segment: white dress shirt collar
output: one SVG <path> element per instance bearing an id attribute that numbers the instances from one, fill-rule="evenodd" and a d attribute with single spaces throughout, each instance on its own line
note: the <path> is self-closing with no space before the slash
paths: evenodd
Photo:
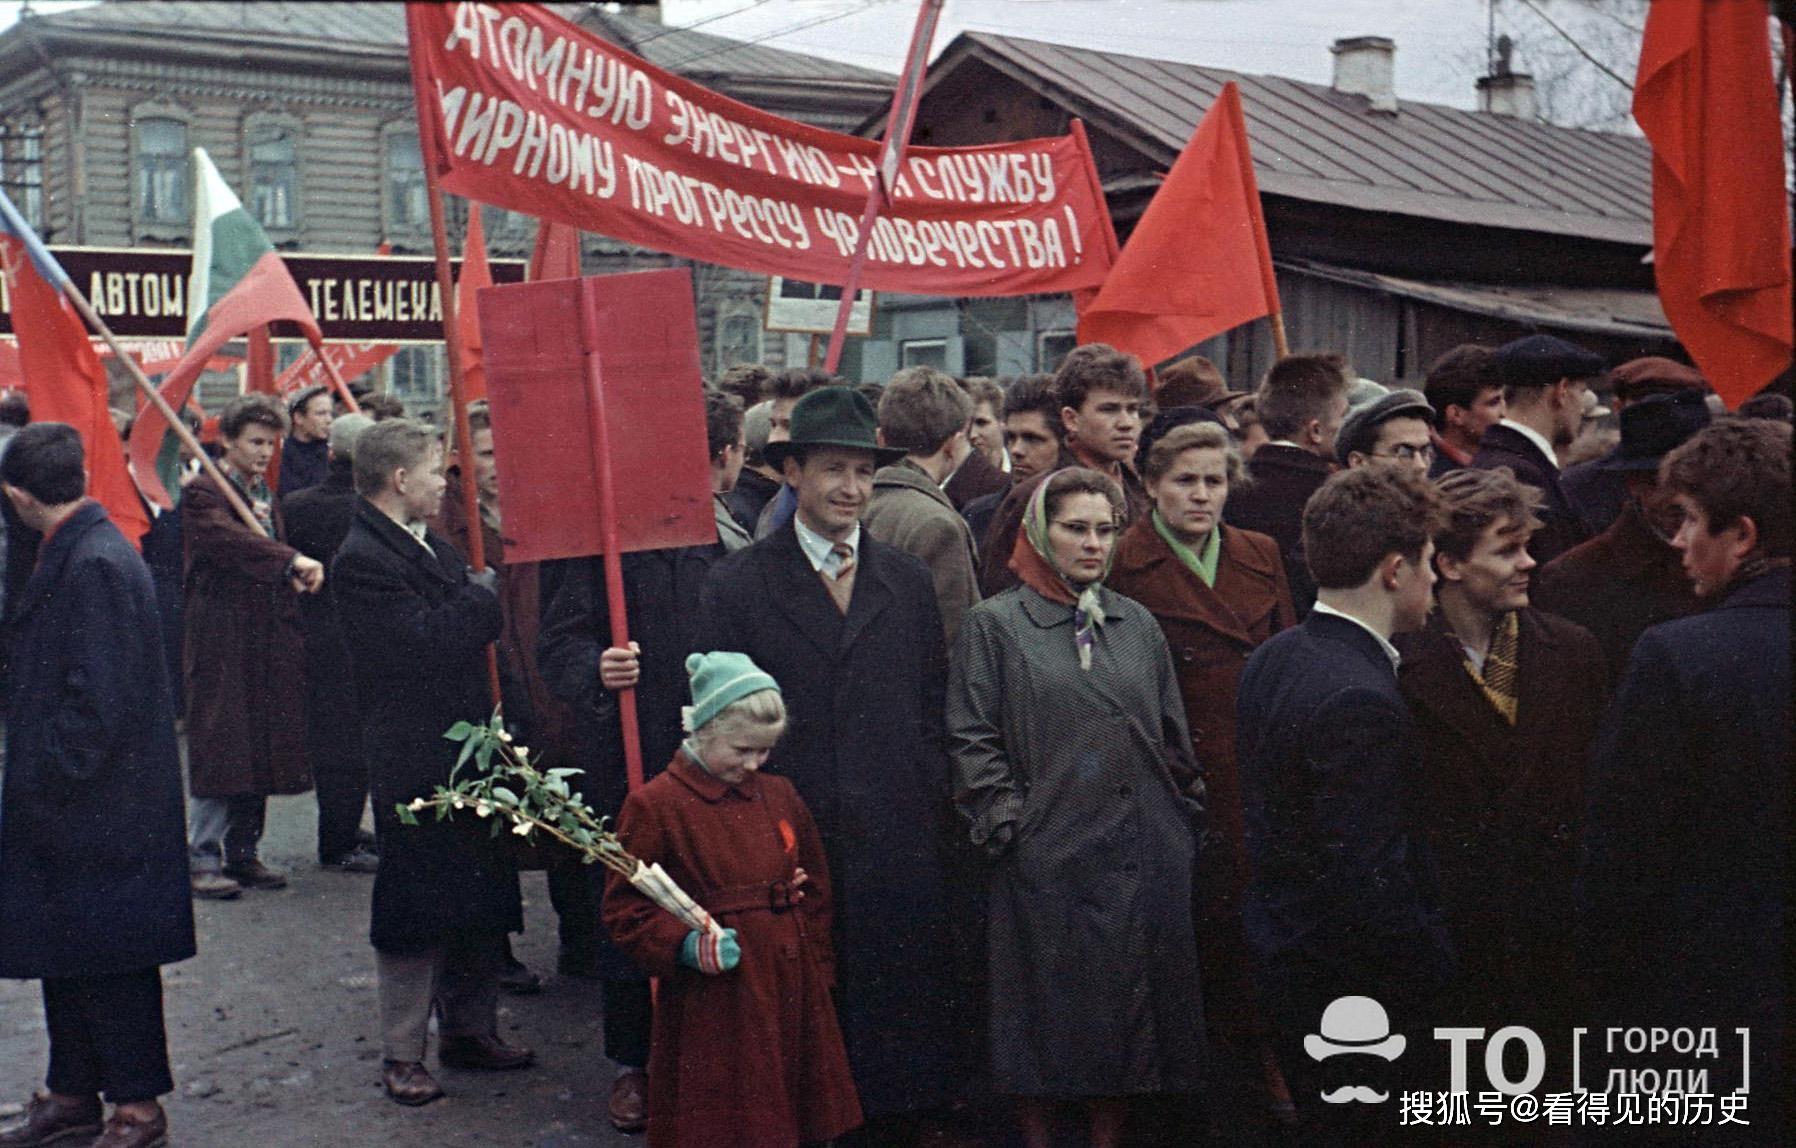
<path id="1" fill-rule="evenodd" d="M 1559 467 L 1557 456 L 1551 442 L 1534 429 L 1505 417 L 1497 425 L 1509 428 L 1521 434 L 1532 443 L 1537 446 L 1548 462 L 1557 471 Z"/>
<path id="2" fill-rule="evenodd" d="M 837 577 L 843 560 L 833 550 L 835 543 L 805 526 L 795 512 L 793 522 L 801 548 L 814 569 L 833 580 Z M 858 522 L 844 541 L 857 561 L 861 529 Z"/>
<path id="3" fill-rule="evenodd" d="M 1374 637 L 1389 660 L 1394 672 L 1400 668 L 1401 658 L 1400 653 L 1386 637 L 1360 618 L 1330 606 L 1322 601 L 1316 601 L 1311 612 L 1334 616 L 1348 620 L 1359 626 Z"/>

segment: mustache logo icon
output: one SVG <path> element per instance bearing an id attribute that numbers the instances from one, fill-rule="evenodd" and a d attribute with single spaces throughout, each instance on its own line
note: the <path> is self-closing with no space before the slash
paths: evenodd
<path id="1" fill-rule="evenodd" d="M 1327 1103 L 1338 1104 L 1354 1102 L 1373 1104 L 1383 1103 L 1388 1100 L 1388 1094 L 1379 1092 L 1369 1087 L 1348 1085 L 1331 1092 L 1323 1092 L 1320 1097 Z"/>

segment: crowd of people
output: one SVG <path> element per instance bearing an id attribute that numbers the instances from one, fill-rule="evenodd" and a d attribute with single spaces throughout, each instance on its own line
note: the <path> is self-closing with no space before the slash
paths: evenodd
<path id="1" fill-rule="evenodd" d="M 192 899 L 273 895 L 288 879 L 258 856 L 268 796 L 317 790 L 319 864 L 369 875 L 385 1095 L 412 1106 L 444 1095 L 426 1060 L 434 1014 L 438 1063 L 481 1071 L 529 1068 L 533 1052 L 498 1035 L 498 994 L 541 988 L 508 942 L 522 927 L 519 867 L 544 868 L 559 925 L 558 973 L 598 981 L 612 1082 L 605 1119 L 657 1147 L 1023 1143 L 1383 1143 L 1392 1139 L 1398 1093 L 1449 1087 L 1434 1028 L 1527 1026 L 1559 1056 L 1576 1030 L 1637 1025 L 1753 1033 L 1709 1065 L 1716 1092 L 1751 1086 L 1741 1142 L 1779 1143 L 1788 1067 L 1783 929 L 1789 832 L 1790 401 L 1772 392 L 1726 413 L 1691 367 L 1656 357 L 1616 365 L 1563 339 L 1539 335 L 1444 354 L 1418 391 L 1356 379 L 1337 353 L 1289 354 L 1243 391 L 1200 355 L 1148 372 L 1102 343 L 1075 347 L 1053 375 L 961 380 L 923 366 L 859 387 L 810 369 L 731 368 L 704 393 L 716 543 L 621 556 L 631 642 L 615 645 L 602 560 L 506 563 L 491 412 L 469 410 L 471 458 L 452 459 L 437 429 L 389 409 L 338 415 L 328 391 L 240 396 L 218 415 L 216 472 L 191 473 L 138 555 L 86 493 L 77 431 L 23 418 L 0 448 L 5 501 L 6 763 L 0 799 L 0 976 L 41 980 L 50 1051 L 45 1087 L 0 1134 L 0 1148 L 71 1142 L 142 1148 L 166 1142 L 169 1072 L 158 969 L 195 953 Z M 542 768 L 569 768 L 633 855 L 663 867 L 719 925 L 691 930 L 614 873 L 466 814 L 405 825 L 399 809 L 447 783 L 458 757 L 450 726 L 487 720 L 498 702 L 510 737 Z M 626 785 L 624 692 L 632 692 L 647 783 Z M 1569 1066 L 1552 1060 L 1542 1089 L 1570 1091 Z M 489 564 L 468 567 L 475 529 Z"/>

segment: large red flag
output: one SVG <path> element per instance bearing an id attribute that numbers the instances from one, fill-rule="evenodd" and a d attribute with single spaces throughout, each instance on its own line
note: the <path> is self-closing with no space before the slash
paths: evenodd
<path id="1" fill-rule="evenodd" d="M 124 449 L 110 412 L 108 379 L 81 321 L 54 286 L 41 277 L 33 263 L 9 237 L 0 238 L 0 256 L 8 282 L 19 360 L 34 422 L 61 422 L 74 426 L 80 435 L 89 475 L 88 494 L 103 505 L 117 528 L 137 546 L 149 526 L 147 513 L 125 464 Z"/>
<path id="2" fill-rule="evenodd" d="M 1710 383 L 1731 409 L 1790 365 L 1792 352 L 1791 265 L 1778 96 L 1773 75 L 1766 8 L 1758 2 L 1653 3 L 1648 14 L 1632 110 L 1653 148 L 1654 266 L 1661 302 L 1677 336 Z"/>
<path id="3" fill-rule="evenodd" d="M 487 390 L 481 351 L 482 345 L 477 313 L 476 290 L 493 285 L 486 254 L 480 205 L 471 201 L 460 276 L 456 284 L 456 319 L 459 331 L 462 356 L 461 376 L 462 380 L 461 400 L 466 403 L 487 399 Z"/>
<path id="4" fill-rule="evenodd" d="M 573 227 L 546 219 L 539 221 L 535 245 L 527 270 L 527 280 L 532 281 L 581 277 L 580 232 Z"/>
<path id="5" fill-rule="evenodd" d="M 1077 328 L 1080 342 L 1106 342 L 1134 354 L 1151 367 L 1212 336 L 1280 309 L 1238 90 L 1233 82 L 1226 84 L 1145 211 Z"/>

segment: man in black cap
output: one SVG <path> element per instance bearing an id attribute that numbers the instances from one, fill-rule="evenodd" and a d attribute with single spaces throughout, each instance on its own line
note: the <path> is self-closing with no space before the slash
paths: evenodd
<path id="1" fill-rule="evenodd" d="M 1625 486 L 1624 504 L 1617 519 L 1602 533 L 1559 556 L 1535 573 L 1534 598 L 1541 608 L 1569 619 L 1591 631 L 1603 646 L 1612 676 L 1620 673 L 1636 640 L 1648 627 L 1696 612 L 1700 603 L 1670 542 L 1682 519 L 1657 487 L 1657 472 L 1661 459 L 1711 422 L 1702 392 L 1689 388 L 1678 393 L 1653 395 L 1631 403 L 1620 414 L 1622 442 L 1612 455 L 1593 464 L 1621 477 Z"/>
<path id="2" fill-rule="evenodd" d="M 1422 394 L 1416 390 L 1398 388 L 1348 412 L 1336 437 L 1335 454 L 1350 468 L 1381 462 L 1400 465 L 1427 477 L 1436 452 L 1430 431 L 1434 410 Z"/>
<path id="3" fill-rule="evenodd" d="M 1490 360 L 1491 375 L 1504 386 L 1507 415 L 1486 432 L 1472 466 L 1482 469 L 1509 467 L 1519 480 L 1542 491 L 1541 526 L 1530 546 L 1530 554 L 1543 565 L 1590 536 L 1561 485 L 1558 451 L 1574 442 L 1583 421 L 1589 381 L 1605 370 L 1601 356 L 1553 336 L 1533 335 L 1500 346 Z"/>
<path id="4" fill-rule="evenodd" d="M 848 1055 L 867 1120 L 866 1143 L 902 1143 L 914 1138 L 920 1113 L 946 1105 L 967 1071 L 962 1013 L 954 984 L 948 894 L 936 836 L 948 794 L 942 731 L 947 656 L 934 584 L 924 564 L 861 529 L 877 466 L 895 463 L 905 452 L 878 446 L 874 408 L 850 386 L 826 385 L 802 396 L 792 409 L 788 440 L 768 442 L 764 454 L 795 493 L 794 517 L 759 541 L 716 562 L 701 592 L 696 650 L 744 652 L 781 684 L 792 720 L 767 766 L 790 779 L 811 809 L 826 848 L 836 897 L 837 1004 Z"/>
<path id="5" fill-rule="evenodd" d="M 1567 467 L 1561 479 L 1563 490 L 1593 536 L 1606 530 L 1620 514 L 1627 493 L 1624 470 L 1605 465 L 1620 456 L 1622 449 L 1618 446 L 1606 456 Z M 1707 386 L 1701 374 L 1692 368 L 1663 357 L 1649 356 L 1631 360 L 1609 371 L 1607 381 L 1612 390 L 1611 406 L 1617 413 L 1649 396 L 1674 394 L 1691 389 L 1705 394 Z"/>
<path id="6" fill-rule="evenodd" d="M 303 389 L 289 402 L 290 431 L 283 444 L 279 480 L 280 495 L 284 497 L 323 483 L 329 474 L 329 438 L 334 415 L 334 399 L 328 387 L 319 385 Z"/>

